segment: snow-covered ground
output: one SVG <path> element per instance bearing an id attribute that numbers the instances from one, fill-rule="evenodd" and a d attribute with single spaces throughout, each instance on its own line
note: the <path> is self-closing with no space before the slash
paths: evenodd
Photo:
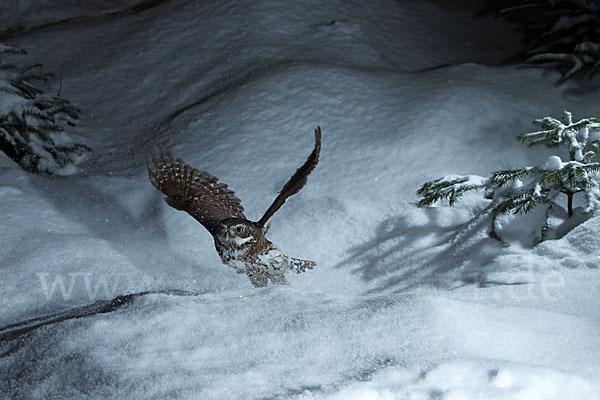
<path id="1" fill-rule="evenodd" d="M 28 174 L 0 153 L 0 208 L 4 218 L 0 235 L 0 390 L 3 398 L 236 399 L 600 399 L 599 217 L 590 219 L 560 239 L 545 242 L 535 248 L 507 247 L 486 235 L 487 227 L 472 218 L 480 200 L 469 196 L 459 207 L 417 209 L 415 191 L 425 181 L 453 173 L 487 175 L 494 170 L 532 165 L 546 159 L 548 152 L 528 150 L 513 138 L 531 127 L 531 120 L 568 109 L 578 117 L 598 115 L 596 83 L 555 85 L 559 73 L 501 65 L 520 43 L 499 20 L 471 18 L 478 2 L 362 0 L 150 1 L 137 8 L 134 1 L 78 2 L 66 0 L 4 2 L 0 16 L 6 35 L 0 42 L 21 46 L 50 71 L 62 71 L 62 94 L 84 110 L 84 118 L 73 133 L 94 150 L 76 175 L 56 179 Z M 288 255 L 317 260 L 316 269 L 289 278 L 289 286 L 254 289 L 246 277 L 221 264 L 209 234 L 192 218 L 167 206 L 148 181 L 143 158 L 153 143 L 165 143 L 191 165 L 211 172 L 231 187 L 242 200 L 249 219 L 258 219 L 283 185 L 310 152 L 316 124 L 324 130 L 321 160 L 306 187 L 275 215 L 268 237 Z"/>

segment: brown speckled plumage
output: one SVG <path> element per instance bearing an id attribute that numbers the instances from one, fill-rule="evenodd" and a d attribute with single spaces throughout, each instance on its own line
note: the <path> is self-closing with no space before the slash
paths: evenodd
<path id="1" fill-rule="evenodd" d="M 321 143 L 321 132 L 319 126 L 315 130 L 315 148 L 306 161 L 290 179 L 259 221 L 255 222 L 249 221 L 244 215 L 240 200 L 229 187 L 207 172 L 192 168 L 163 146 L 155 146 L 148 155 L 147 162 L 150 181 L 157 189 L 165 195 L 165 201 L 173 208 L 187 212 L 202 224 L 214 236 L 215 246 L 223 262 L 235 268 L 238 273 L 246 273 L 255 286 L 265 286 L 269 280 L 277 284 L 285 283 L 285 272 L 292 270 L 298 273 L 314 268 L 315 262 L 285 257 L 265 236 L 272 216 L 286 201 L 291 196 L 299 192 L 306 183 L 307 177 L 314 169 L 318 163 Z"/>

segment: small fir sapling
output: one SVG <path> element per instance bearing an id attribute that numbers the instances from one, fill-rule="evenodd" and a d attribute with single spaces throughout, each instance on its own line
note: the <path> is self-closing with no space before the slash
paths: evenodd
<path id="1" fill-rule="evenodd" d="M 65 126 L 74 126 L 74 122 L 80 115 L 80 110 L 64 98 L 47 94 L 39 85 L 48 81 L 52 74 L 43 72 L 41 64 L 21 65 L 6 62 L 6 60 L 25 55 L 25 51 L 17 47 L 0 44 L 0 149 L 10 158 L 27 171 L 62 175 L 74 172 L 76 163 L 80 161 L 90 149 L 83 144 L 75 143 L 65 131 Z"/>
<path id="2" fill-rule="evenodd" d="M 597 160 L 600 152 L 600 121 L 595 118 L 587 118 L 574 122 L 570 112 L 564 110 L 562 121 L 549 117 L 533 121 L 541 130 L 519 135 L 518 139 L 529 147 L 544 146 L 548 148 L 563 148 L 568 150 L 568 159 L 564 160 L 558 155 L 551 156 L 541 165 L 511 170 L 496 171 L 488 178 L 473 176 L 460 176 L 454 175 L 427 182 L 416 192 L 421 198 L 417 206 L 425 207 L 441 201 L 447 201 L 452 207 L 464 193 L 471 191 L 481 191 L 491 200 L 490 209 L 492 217 L 492 236 L 496 236 L 496 220 L 501 216 L 510 214 L 517 215 L 529 213 L 533 210 L 541 208 L 543 212 L 539 235 L 535 242 L 544 241 L 550 213 L 557 206 L 556 199 L 562 192 L 566 197 L 566 208 L 569 219 L 573 216 L 573 196 L 578 193 L 584 194 L 586 213 L 592 213 L 600 208 L 600 199 L 599 180 L 600 164 Z"/>

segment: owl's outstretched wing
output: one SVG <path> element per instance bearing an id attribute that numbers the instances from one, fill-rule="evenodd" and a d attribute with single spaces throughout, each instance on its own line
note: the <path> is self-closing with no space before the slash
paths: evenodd
<path id="1" fill-rule="evenodd" d="M 259 226 L 264 227 L 268 222 L 272 216 L 287 200 L 291 196 L 299 192 L 306 183 L 308 175 L 312 172 L 318 163 L 321 146 L 321 130 L 319 126 L 315 130 L 315 145 L 313 150 L 306 161 L 296 172 L 284 186 L 274 201 L 262 217 L 258 222 Z"/>
<path id="2" fill-rule="evenodd" d="M 217 178 L 207 172 L 198 170 L 189 166 L 183 161 L 177 158 L 174 153 L 162 146 L 154 146 L 146 159 L 150 181 L 156 188 L 166 196 L 165 202 L 176 209 L 186 211 L 202 224 L 211 234 L 215 234 L 221 220 L 228 218 L 244 218 L 243 209 L 240 199 L 223 183 L 219 183 Z"/>

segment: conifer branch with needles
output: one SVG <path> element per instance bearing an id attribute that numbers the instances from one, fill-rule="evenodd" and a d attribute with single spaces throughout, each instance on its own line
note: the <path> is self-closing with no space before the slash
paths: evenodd
<path id="1" fill-rule="evenodd" d="M 591 78 L 600 71 L 600 4 L 599 0 L 488 0 L 487 7 L 478 15 L 493 14 L 499 17 L 517 25 L 525 37 L 525 44 L 528 48 L 520 55 L 526 63 L 558 69 L 562 75 L 558 83 L 562 83 L 576 75 L 582 75 L 586 74 Z"/>
<path id="2" fill-rule="evenodd" d="M 557 205 L 556 200 L 561 193 L 567 198 L 566 211 L 569 218 L 573 217 L 573 204 L 574 194 L 584 193 L 585 213 L 592 213 L 600 209 L 600 151 L 600 121 L 596 118 L 585 118 L 575 122 L 570 112 L 564 111 L 561 119 L 546 117 L 533 122 L 543 130 L 521 134 L 516 138 L 529 147 L 541 146 L 566 150 L 569 158 L 564 161 L 559 155 L 553 155 L 540 165 L 515 169 L 494 171 L 490 177 L 464 176 L 453 175 L 427 182 L 416 191 L 420 199 L 418 207 L 427 207 L 439 202 L 446 202 L 452 207 L 466 192 L 473 191 L 483 192 L 491 201 L 492 226 L 497 218 L 504 215 L 521 215 L 529 213 L 538 207 L 545 207 L 545 219 L 540 227 L 540 238 L 544 239 L 544 231 L 548 225 L 549 211 Z"/>
<path id="3" fill-rule="evenodd" d="M 25 50 L 12 46 L 0 44 L 0 150 L 24 169 L 31 172 L 63 175 L 73 173 L 76 165 L 91 150 L 85 145 L 74 141 L 64 128 L 75 126 L 75 121 L 81 116 L 81 111 L 68 100 L 62 97 L 49 95 L 40 87 L 40 83 L 46 83 L 53 75 L 45 72 L 40 64 L 20 65 L 16 63 L 7 63 L 5 60 L 26 55 Z"/>

